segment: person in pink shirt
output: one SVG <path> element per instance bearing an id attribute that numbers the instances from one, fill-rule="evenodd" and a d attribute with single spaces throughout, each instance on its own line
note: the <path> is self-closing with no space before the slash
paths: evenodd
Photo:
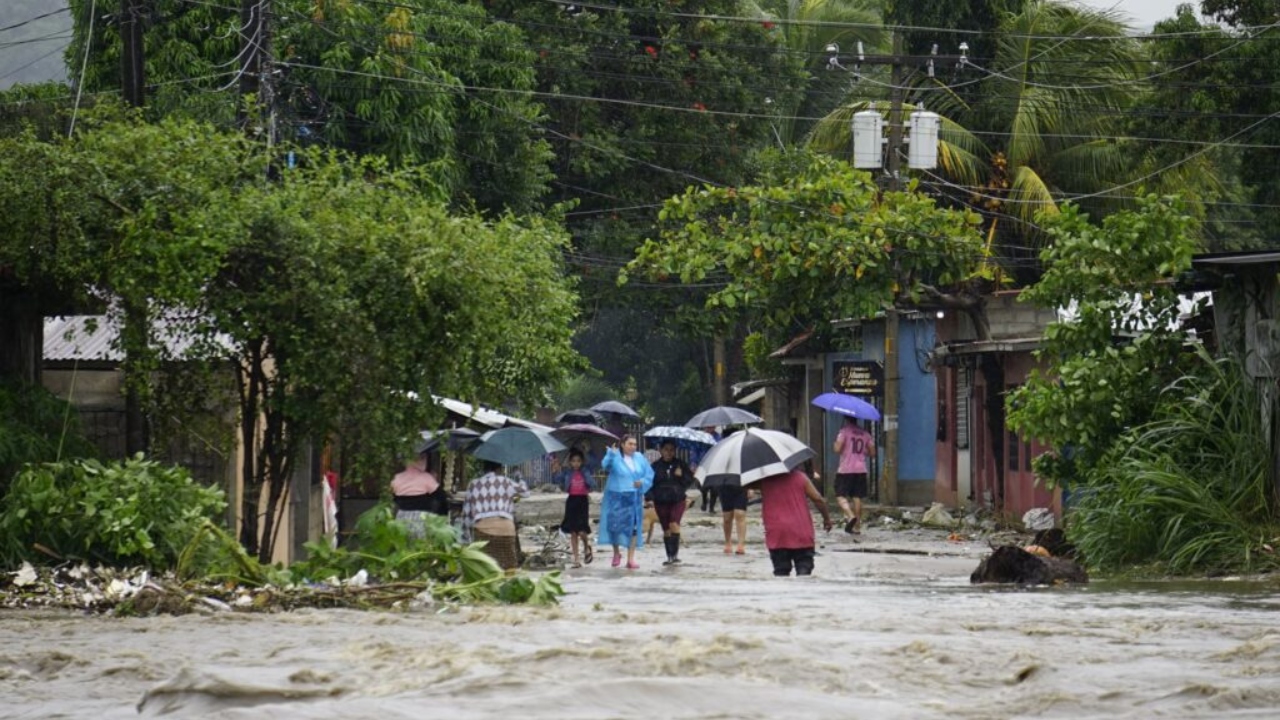
<path id="1" fill-rule="evenodd" d="M 826 503 L 806 474 L 798 469 L 763 479 L 759 485 L 762 497 L 762 516 L 766 546 L 769 552 L 775 576 L 784 577 L 791 575 L 793 565 L 797 576 L 811 575 L 814 567 L 815 543 L 815 529 L 807 501 L 812 501 L 822 514 L 824 529 L 829 532 L 833 525 Z"/>
<path id="2" fill-rule="evenodd" d="M 865 429 L 859 426 L 855 418 L 846 416 L 833 444 L 833 449 L 840 457 L 835 484 L 837 501 L 845 519 L 844 531 L 853 535 L 861 532 L 862 500 L 868 494 L 868 460 L 875 457 L 876 451 L 874 437 Z"/>
<path id="3" fill-rule="evenodd" d="M 572 565 L 575 569 L 582 566 L 579 557 L 579 545 L 581 544 L 586 563 L 592 563 L 593 553 L 589 537 L 591 531 L 589 515 L 589 492 L 597 488 L 590 474 L 584 471 L 584 454 L 576 448 L 569 451 L 568 458 L 569 467 L 555 476 L 555 482 L 569 494 L 566 500 L 564 517 L 560 530 L 571 537 Z"/>

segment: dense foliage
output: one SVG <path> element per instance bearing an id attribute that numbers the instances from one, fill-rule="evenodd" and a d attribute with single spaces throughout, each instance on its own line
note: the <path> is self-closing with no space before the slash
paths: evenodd
<path id="1" fill-rule="evenodd" d="M 17 472 L 26 464 L 54 462 L 64 457 L 80 458 L 93 456 L 96 450 L 82 435 L 78 415 L 67 402 L 61 400 L 45 389 L 0 378 L 0 498 L 4 495 Z"/>
<path id="2" fill-rule="evenodd" d="M 420 400 L 434 394 L 534 404 L 578 362 L 569 344 L 576 298 L 561 269 L 565 237 L 553 220 L 450 214 L 433 179 L 419 169 L 394 170 L 378 158 L 355 159 L 339 153 L 294 147 L 292 165 L 267 170 L 280 156 L 265 155 L 249 139 L 192 121 L 169 117 L 151 124 L 108 110 L 84 119 L 74 136 L 47 142 L 30 133 L 0 140 L 0 176 L 6 213 L 0 222 L 0 259 L 20 281 L 37 280 L 108 300 L 125 327 L 117 344 L 126 351 L 137 387 L 150 390 L 159 362 L 180 359 L 209 369 L 206 383 L 187 383 L 191 409 L 218 408 L 228 385 L 211 374 L 228 366 L 238 382 L 226 404 L 238 407 L 245 482 L 242 540 L 255 554 L 270 558 L 274 520 L 301 449 L 335 434 L 349 441 L 343 469 L 355 475 L 394 457 L 401 439 L 429 424 L 435 408 Z M 257 507 L 262 488 L 268 488 L 265 507 Z"/>
<path id="3" fill-rule="evenodd" d="M 427 167 L 457 208 L 526 211 L 534 209 L 547 188 L 550 153 L 536 126 L 540 107 L 526 92 L 534 88 L 533 55 L 514 26 L 494 21 L 479 4 L 439 0 L 409 0 L 397 3 L 278 0 L 271 5 L 279 134 L 282 138 L 384 156 L 397 166 Z M 237 120 L 236 95 L 256 72 L 239 67 L 253 51 L 245 46 L 242 15 L 236 4 L 194 3 L 183 0 L 153 0 L 149 5 L 144 37 L 150 113 L 161 116 L 180 114 L 228 128 Z M 66 56 L 78 65 L 86 40 L 94 44 L 83 82 L 89 92 L 120 88 L 120 0 L 70 0 L 77 18 L 86 18 L 91 8 L 98 14 L 92 38 L 88 38 L 88 24 L 80 20 Z"/>
<path id="4" fill-rule="evenodd" d="M 1275 514 L 1269 440 L 1262 419 L 1259 389 L 1244 374 L 1237 359 L 1215 361 L 1179 321 L 1187 311 L 1171 281 L 1189 267 L 1192 250 L 1191 220 L 1176 202 L 1148 196 L 1137 211 L 1116 213 L 1094 226 L 1073 206 L 1047 223 L 1055 244 L 1041 254 L 1048 268 L 1042 280 L 1023 294 L 1026 299 L 1050 307 L 1073 307 L 1074 317 L 1050 326 L 1041 356 L 1048 369 L 1036 372 L 1009 397 L 1009 425 L 1060 450 L 1035 459 L 1036 474 L 1047 483 L 1064 485 L 1074 505 L 1067 518 L 1069 533 L 1094 565 L 1109 568 L 1152 563 L 1176 573 L 1254 570 L 1277 565 L 1270 547 L 1280 533 Z"/>
<path id="5" fill-rule="evenodd" d="M 1176 203 L 1149 196 L 1138 211 L 1115 213 L 1096 226 L 1075 206 L 1067 206 L 1058 217 L 1042 218 L 1054 243 L 1041 253 L 1047 269 L 1040 281 L 1023 292 L 1023 299 L 1047 308 L 1074 308 L 1074 316 L 1049 326 L 1040 355 L 1048 369 L 1033 371 L 1025 384 L 1011 394 L 1008 422 L 1026 437 L 1036 438 L 1053 448 L 1070 449 L 1070 455 L 1044 456 L 1036 473 L 1049 484 L 1086 482 L 1116 439 L 1128 429 L 1148 422 L 1162 390 L 1186 372 L 1189 355 L 1182 351 L 1187 338 L 1179 323 L 1180 297 L 1170 280 L 1189 267 L 1194 244 L 1189 231 L 1191 220 Z"/>
<path id="6" fill-rule="evenodd" d="M 881 193 L 868 174 L 834 159 L 802 153 L 771 155 L 758 184 L 735 188 L 697 187 L 666 202 L 660 214 L 661 237 L 647 241 L 622 277 L 623 283 L 638 275 L 660 281 L 702 283 L 712 279 L 719 285 L 706 297 L 705 310 L 724 327 L 745 317 L 756 331 L 778 344 L 800 329 L 834 318 L 868 316 L 900 298 L 917 298 L 925 286 L 957 284 L 979 271 L 984 249 L 974 213 L 938 208 L 933 199 L 914 191 Z"/>
<path id="7" fill-rule="evenodd" d="M 123 462 L 102 463 L 96 460 L 77 460 L 29 465 L 19 473 L 0 504 L 0 565 L 11 569 L 23 561 L 45 562 L 75 559 L 116 566 L 140 565 L 158 570 L 175 567 L 179 555 L 208 518 L 217 518 L 226 506 L 222 491 L 195 483 L 186 470 L 135 457 Z"/>
<path id="8" fill-rule="evenodd" d="M 1107 450 L 1077 489 L 1071 519 L 1071 538 L 1093 565 L 1110 569 L 1153 563 L 1176 574 L 1208 573 L 1213 574 L 1276 569 L 1280 564 L 1274 548 L 1280 539 L 1272 481 L 1270 441 L 1259 410 L 1263 396 L 1236 360 L 1215 361 L 1201 351 L 1189 373 L 1164 388 L 1155 399 L 1149 422 L 1126 430 Z"/>
<path id="9" fill-rule="evenodd" d="M 426 517 L 424 538 L 413 538 L 403 523 L 395 520 L 393 507 L 383 503 L 361 515 L 356 524 L 356 533 L 347 547 L 334 549 L 323 543 L 309 544 L 309 560 L 290 566 L 289 571 L 296 582 L 348 578 L 363 570 L 374 580 L 383 583 L 429 581 L 431 594 L 439 600 L 474 602 L 481 601 L 515 603 L 554 604 L 563 593 L 557 572 L 545 573 L 535 579 L 523 574 L 507 575 L 483 549 L 483 543 L 462 544 L 446 518 L 434 515 Z"/>

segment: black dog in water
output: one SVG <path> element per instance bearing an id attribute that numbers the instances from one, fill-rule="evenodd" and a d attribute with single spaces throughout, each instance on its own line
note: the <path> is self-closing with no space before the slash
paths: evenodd
<path id="1" fill-rule="evenodd" d="M 1073 560 L 1061 557 L 1044 557 L 1033 554 L 1017 546 L 1008 545 L 995 548 L 991 555 L 983 559 L 976 570 L 971 575 L 971 583 L 1015 583 L 1023 585 L 1033 585 L 1067 583 L 1088 583 L 1088 577 L 1085 568 Z"/>

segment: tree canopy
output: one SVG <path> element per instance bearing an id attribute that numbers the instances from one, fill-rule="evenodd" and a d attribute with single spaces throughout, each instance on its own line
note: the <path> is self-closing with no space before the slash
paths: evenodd
<path id="1" fill-rule="evenodd" d="M 377 468 L 403 450 L 399 445 L 440 413 L 426 399 L 438 393 L 491 402 L 513 400 L 534 404 L 578 362 L 569 342 L 577 299 L 561 265 L 566 237 L 552 220 L 506 216 L 490 220 L 451 212 L 417 170 L 395 170 L 378 158 L 355 159 L 335 151 L 294 149 L 295 166 L 282 168 L 273 182 L 266 171 L 275 159 L 242 135 L 176 117 L 150 123 L 110 115 L 83 123 L 73 137 L 47 142 L 30 135 L 0 139 L 0 194 L 13 207 L 0 231 L 0 259 L 22 280 L 38 278 L 99 298 L 114 314 L 141 307 L 147 323 L 181 342 L 160 344 L 151 333 L 122 334 L 121 346 L 138 357 L 159 359 L 164 347 L 182 350 L 167 358 L 205 364 L 211 373 L 229 364 L 235 375 L 246 484 L 243 542 L 269 560 L 272 523 L 302 446 L 332 437 L 359 438 L 343 461 L 352 470 Z M 213 381 L 193 388 L 189 407 L 216 407 Z M 266 507 L 256 507 L 262 487 L 270 489 Z M 257 533 L 259 514 L 266 519 L 261 545 Z M 157 382 L 150 372 L 137 374 L 138 382 Z"/>
<path id="2" fill-rule="evenodd" d="M 546 191 L 551 154 L 537 127 L 541 107 L 529 93 L 534 84 L 533 55 L 515 26 L 493 20 L 481 5 L 443 0 L 410 0 L 396 4 L 302 0 L 274 1 L 270 20 L 273 51 L 270 78 L 279 101 L 279 135 L 302 144 L 322 141 L 329 146 L 386 157 L 396 166 L 429 166 L 455 206 L 493 211 L 536 209 Z M 149 105 L 154 116 L 179 113 L 228 128 L 235 120 L 245 57 L 255 49 L 245 44 L 239 7 L 179 0 L 153 0 L 149 6 L 144 38 Z M 68 60 L 82 56 L 85 41 L 94 44 L 82 83 L 89 92 L 120 88 L 120 0 L 70 1 L 77 18 L 84 19 L 91 8 L 97 12 L 93 38 L 87 38 L 89 23 L 77 21 L 75 39 L 67 51 Z"/>
<path id="3" fill-rule="evenodd" d="M 705 300 L 705 307 L 724 326 L 743 318 L 772 341 L 783 340 L 798 331 L 835 318 L 870 316 L 899 299 L 919 299 L 931 287 L 959 284 L 981 271 L 983 243 L 975 213 L 938 207 L 934 200 L 914 190 L 881 193 L 869 175 L 833 158 L 799 153 L 769 155 L 757 184 L 734 188 L 696 187 L 666 202 L 660 214 L 660 237 L 648 240 L 621 279 L 623 283 L 638 275 L 662 281 L 716 284 Z"/>

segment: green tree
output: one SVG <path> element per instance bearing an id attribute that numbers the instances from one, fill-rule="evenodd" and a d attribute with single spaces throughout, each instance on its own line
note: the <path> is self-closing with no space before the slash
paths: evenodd
<path id="1" fill-rule="evenodd" d="M 1141 98 L 1132 121 L 1133 136 L 1158 139 L 1141 143 L 1141 175 L 1156 175 L 1148 185 L 1162 192 L 1179 192 L 1197 217 L 1204 217 L 1202 230 L 1207 250 L 1223 251 L 1264 247 L 1266 227 L 1273 226 L 1280 216 L 1274 205 L 1280 201 L 1280 186 L 1268 168 L 1280 159 L 1273 147 L 1280 136 L 1266 117 L 1280 110 L 1280 94 L 1274 90 L 1280 54 L 1274 27 L 1249 32 L 1200 21 L 1190 5 L 1181 5 L 1176 16 L 1156 25 L 1156 37 L 1146 44 L 1155 61 L 1151 91 Z M 1223 3 L 1205 3 L 1206 12 L 1218 12 L 1225 21 L 1238 17 Z M 1249 3 L 1235 3 L 1251 24 L 1273 22 L 1250 12 Z"/>
<path id="2" fill-rule="evenodd" d="M 1008 422 L 1024 436 L 1035 438 L 1060 451 L 1069 448 L 1070 461 L 1063 454 L 1039 463 L 1036 474 L 1052 483 L 1070 483 L 1093 472 L 1116 438 L 1150 418 L 1163 388 L 1186 372 L 1182 347 L 1187 338 L 1179 323 L 1179 294 L 1169 281 L 1188 268 L 1196 245 L 1192 220 L 1177 201 L 1152 197 L 1141 199 L 1138 210 L 1114 213 L 1095 226 L 1079 208 L 1068 204 L 1058 216 L 1041 217 L 1053 242 L 1040 254 L 1047 267 L 1042 278 L 1023 292 L 1022 299 L 1044 307 L 1075 308 L 1075 318 L 1052 325 L 1046 333 L 1046 346 L 1038 352 L 1048 369 L 1031 373 L 1026 383 L 1010 396 Z M 1117 344 L 1116 337 L 1131 339 Z"/>
<path id="3" fill-rule="evenodd" d="M 1047 366 L 1009 396 L 1009 424 L 1024 436 L 1036 438 L 1056 449 L 1034 460 L 1037 475 L 1048 482 L 1067 486 L 1076 500 L 1068 518 L 1069 532 L 1093 565 L 1108 568 L 1155 562 L 1174 572 L 1252 570 L 1276 565 L 1263 544 L 1276 533 L 1270 452 L 1258 385 L 1244 374 L 1239 357 L 1216 360 L 1178 322 L 1185 310 L 1173 281 L 1189 267 L 1196 244 L 1193 219 L 1176 199 L 1148 196 L 1140 199 L 1136 210 L 1113 213 L 1097 226 L 1070 204 L 1057 217 L 1043 218 L 1054 243 L 1042 253 L 1047 268 L 1041 280 L 1024 292 L 1023 298 L 1046 307 L 1074 307 L 1074 317 L 1051 326 L 1039 356 Z"/>
<path id="4" fill-rule="evenodd" d="M 576 299 L 563 276 L 560 256 L 565 238 L 550 221 L 455 216 L 438 200 L 426 199 L 414 174 L 393 172 L 374 159 L 357 162 L 317 151 L 302 154 L 299 168 L 283 172 L 278 183 L 261 183 L 241 190 L 232 204 L 238 233 L 206 291 L 201 308 L 211 322 L 197 326 L 212 360 L 230 348 L 236 373 L 246 482 L 240 538 L 263 561 L 271 558 L 276 520 L 303 446 L 333 436 L 342 439 L 348 475 L 364 476 L 401 452 L 403 439 L 431 422 L 439 412 L 422 400 L 438 393 L 493 402 L 513 399 L 532 405 L 576 363 L 568 342 Z"/>
<path id="5" fill-rule="evenodd" d="M 974 273 L 983 254 L 975 213 L 939 208 L 933 200 L 911 188 L 903 192 L 881 193 L 867 173 L 827 157 L 798 154 L 771 156 L 758 184 L 736 188 L 698 188 L 668 201 L 661 212 L 660 238 L 647 241 L 621 280 L 642 276 L 664 281 L 702 282 L 714 277 L 722 285 L 707 296 L 704 310 L 725 326 L 745 319 L 756 332 L 772 341 L 784 339 L 798 327 L 807 327 L 834 317 L 861 317 L 873 314 L 889 303 L 917 301 L 928 287 L 946 287 L 962 283 Z"/>
<path id="6" fill-rule="evenodd" d="M 1024 260 L 1034 258 L 1022 249 L 1043 236 L 1035 231 L 1034 218 L 1038 213 L 1056 212 L 1060 194 L 1099 193 L 1130 176 L 1125 153 L 1110 139 L 1122 134 L 1124 111 L 1132 105 L 1140 79 L 1138 43 L 1128 38 L 1116 13 L 1049 1 L 1027 2 L 1020 12 L 1001 15 L 991 59 L 976 58 L 960 77 L 912 78 L 920 84 L 906 98 L 909 109 L 921 104 L 944 116 L 938 174 L 947 181 L 930 187 L 953 204 L 970 206 L 984 214 L 986 228 L 1000 254 Z M 811 139 L 815 148 L 842 156 L 849 151 L 851 113 L 866 108 L 866 99 L 859 99 L 832 113 L 816 128 Z M 1062 41 L 1065 36 L 1087 38 L 1077 41 Z"/>
<path id="7" fill-rule="evenodd" d="M 276 0 L 270 7 L 275 62 L 271 66 L 279 102 L 281 137 L 385 156 L 398 166 L 428 165 L 456 207 L 524 211 L 536 208 L 548 187 L 550 152 L 536 125 L 541 109 L 528 92 L 534 87 L 533 58 L 516 27 L 492 19 L 480 4 L 439 0 L 412 0 L 393 4 L 371 1 Z M 232 4 L 153 0 L 144 39 L 152 117 L 178 112 L 229 128 L 241 106 L 239 65 L 245 58 L 240 10 Z M 83 55 L 91 6 L 97 10 L 92 49 L 83 82 L 88 92 L 119 89 L 121 43 L 117 25 L 121 0 L 70 0 L 77 20 L 75 40 L 67 50 L 68 62 Z"/>
<path id="8" fill-rule="evenodd" d="M 244 478 L 242 539 L 248 549 L 269 560 L 293 468 L 305 444 L 356 438 L 348 467 L 357 475 L 398 454 L 400 441 L 426 425 L 434 409 L 420 400 L 434 392 L 492 402 L 514 399 L 533 406 L 578 363 L 569 341 L 577 300 L 561 264 L 566 239 L 555 220 L 453 215 L 426 171 L 390 169 L 387 161 L 296 148 L 297 168 L 280 168 L 278 182 L 266 178 L 270 158 L 243 136 L 187 120 L 167 119 L 155 125 L 124 118 L 87 118 L 74 136 L 46 143 L 30 133 L 0 140 L 0 193 L 5 210 L 0 259 L 22 281 L 40 277 L 81 297 L 94 293 L 119 311 L 126 298 L 142 305 L 180 344 L 164 343 L 146 331 L 121 343 L 156 368 L 163 359 L 204 364 L 210 374 L 229 365 L 234 374 Z M 207 408 L 218 384 L 188 384 L 192 411 Z M 155 373 L 139 372 L 134 380 L 154 390 Z"/>

